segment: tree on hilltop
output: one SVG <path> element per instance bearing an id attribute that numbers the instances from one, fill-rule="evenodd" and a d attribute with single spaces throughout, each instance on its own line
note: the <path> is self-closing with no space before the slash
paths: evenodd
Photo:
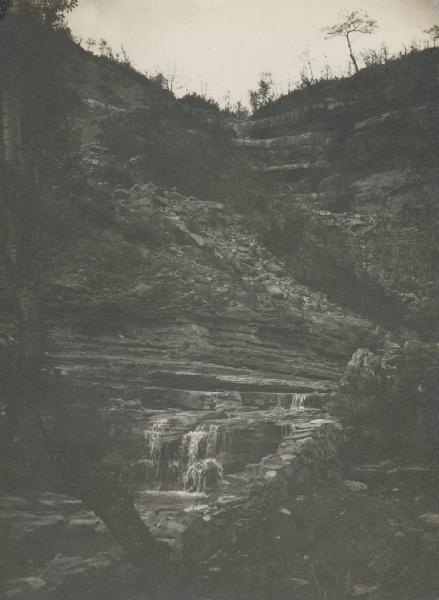
<path id="1" fill-rule="evenodd" d="M 431 37 L 433 42 L 433 46 L 436 47 L 436 44 L 439 39 L 439 25 L 437 24 L 436 24 L 431 27 L 423 31 L 425 33 Z"/>
<path id="2" fill-rule="evenodd" d="M 358 10 L 349 12 L 347 11 L 340 13 L 339 18 L 340 18 L 339 22 L 322 30 L 325 35 L 325 39 L 331 39 L 337 37 L 344 37 L 346 40 L 348 45 L 350 57 L 356 73 L 360 72 L 357 60 L 353 51 L 351 40 L 351 35 L 355 33 L 368 34 L 374 33 L 378 27 L 377 21 L 369 16 L 367 12 Z"/>

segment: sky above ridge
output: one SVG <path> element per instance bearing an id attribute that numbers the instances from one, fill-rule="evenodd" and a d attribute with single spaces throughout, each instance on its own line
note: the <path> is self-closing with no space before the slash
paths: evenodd
<path id="1" fill-rule="evenodd" d="M 255 87 L 261 72 L 271 72 L 280 91 L 286 91 L 289 82 L 293 83 L 298 80 L 305 53 L 309 53 L 316 76 L 327 59 L 335 74 L 347 71 L 348 57 L 345 43 L 342 39 L 324 40 L 321 29 L 336 22 L 338 13 L 342 10 L 364 9 L 379 22 L 380 29 L 372 36 L 357 35 L 353 40 L 357 52 L 386 43 L 393 51 L 414 39 L 422 40 L 427 38 L 422 32 L 425 28 L 439 22 L 439 0 L 79 0 L 79 7 L 70 15 L 69 22 L 73 33 L 82 38 L 106 39 L 116 51 L 123 44 L 137 70 L 152 72 L 157 69 L 168 75 L 177 72 L 176 92 L 179 96 L 187 91 L 203 92 L 221 101 L 229 90 L 233 100 L 246 100 L 248 90 Z"/>

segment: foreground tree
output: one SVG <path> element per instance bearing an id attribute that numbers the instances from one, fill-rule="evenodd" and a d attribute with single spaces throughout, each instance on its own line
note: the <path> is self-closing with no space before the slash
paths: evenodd
<path id="1" fill-rule="evenodd" d="M 6 399 L 6 411 L 13 444 L 24 457 L 24 462 L 35 466 L 40 459 L 51 464 L 69 490 L 83 500 L 105 523 L 135 565 L 145 570 L 151 580 L 159 580 L 167 563 L 167 548 L 155 542 L 136 511 L 132 494 L 120 483 L 118 474 L 105 469 L 96 456 L 80 450 L 89 443 L 87 433 L 75 419 L 75 413 L 66 418 L 60 391 L 55 389 L 51 398 L 45 397 L 48 389 L 43 386 L 42 375 L 45 348 L 44 273 L 45 254 L 49 240 L 45 219 L 69 195 L 64 183 L 71 179 L 70 166 L 73 142 L 69 120 L 70 107 L 73 94 L 66 84 L 68 79 L 62 57 L 66 39 L 62 27 L 65 13 L 76 6 L 76 0 L 13 0 L 12 4 L 3 4 L 3 17 L 0 23 L 0 103 L 1 111 L 0 170 L 2 174 L 0 182 L 0 258 L 7 273 L 9 287 L 15 299 L 15 312 L 18 323 L 17 341 L 11 386 Z M 71 437 L 71 430 L 77 431 L 77 437 Z"/>
<path id="2" fill-rule="evenodd" d="M 366 12 L 358 10 L 350 12 L 346 11 L 340 14 L 340 21 L 332 26 L 324 28 L 325 39 L 331 39 L 337 37 L 345 37 L 348 46 L 350 57 L 356 73 L 359 73 L 359 66 L 352 47 L 351 38 L 352 34 L 358 33 L 363 34 L 371 34 L 375 32 L 378 27 L 377 21 L 371 18 Z"/>

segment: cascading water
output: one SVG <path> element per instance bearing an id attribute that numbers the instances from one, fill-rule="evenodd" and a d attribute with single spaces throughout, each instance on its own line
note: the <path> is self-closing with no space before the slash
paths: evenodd
<path id="1" fill-rule="evenodd" d="M 160 469 L 163 441 L 163 432 L 167 423 L 167 419 L 157 418 L 152 421 L 150 429 L 146 430 L 144 433 L 146 444 L 147 452 L 151 461 L 155 476 L 158 476 Z"/>
<path id="2" fill-rule="evenodd" d="M 223 477 L 223 467 L 218 461 L 212 458 L 207 458 L 189 464 L 183 476 L 184 489 L 190 491 L 199 493 L 204 492 L 208 492 L 217 488 Z"/>
<path id="3" fill-rule="evenodd" d="M 187 455 L 187 461 L 189 464 L 194 463 L 197 459 L 202 453 L 206 443 L 208 432 L 201 428 L 197 428 L 196 430 L 190 432 L 183 437 L 182 446 L 182 450 L 183 458 Z"/>
<path id="4" fill-rule="evenodd" d="M 296 394 L 293 394 L 291 403 L 290 410 L 294 411 L 299 410 L 303 410 L 305 407 L 305 403 L 307 398 L 307 394 L 300 394 L 294 393 Z"/>
<path id="5" fill-rule="evenodd" d="M 228 432 L 221 429 L 219 425 L 215 424 L 204 424 L 198 426 L 196 430 L 190 432 L 183 437 L 181 448 L 181 458 L 180 460 L 183 473 L 183 483 L 184 489 L 199 492 L 217 487 L 223 476 L 223 467 L 216 458 L 221 451 L 225 451 L 229 440 Z"/>
<path id="6" fill-rule="evenodd" d="M 229 437 L 228 432 L 216 424 L 203 424 L 198 426 L 195 430 L 188 433 L 183 436 L 181 447 L 181 455 L 182 463 L 190 464 L 201 458 L 215 458 L 221 452 L 226 451 L 229 441 Z"/>
<path id="7" fill-rule="evenodd" d="M 217 424 L 203 424 L 183 436 L 179 447 L 175 445 L 175 439 L 165 435 L 168 423 L 168 419 L 157 417 L 150 422 L 148 429 L 143 432 L 144 442 L 142 443 L 140 460 L 136 464 L 138 474 L 142 473 L 150 490 L 177 490 L 182 488 L 188 492 L 200 492 L 210 491 L 217 488 L 223 476 L 223 467 L 220 461 L 219 456 L 227 451 L 230 441 L 228 428 Z"/>
<path id="8" fill-rule="evenodd" d="M 206 454 L 207 458 L 211 458 L 215 457 L 217 453 L 221 450 L 221 433 L 219 425 L 212 424 L 209 428 L 206 443 Z"/>

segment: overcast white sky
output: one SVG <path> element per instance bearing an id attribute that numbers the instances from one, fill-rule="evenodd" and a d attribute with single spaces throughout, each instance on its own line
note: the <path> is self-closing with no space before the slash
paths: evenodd
<path id="1" fill-rule="evenodd" d="M 246 99 L 248 89 L 255 87 L 261 72 L 271 72 L 281 88 L 286 88 L 289 81 L 296 81 L 300 70 L 302 52 L 308 48 L 314 60 L 317 75 L 326 55 L 335 72 L 347 68 L 348 58 L 343 40 L 324 40 L 320 29 L 336 21 L 340 10 L 363 9 L 379 21 L 380 30 L 372 36 L 358 36 L 355 43 L 357 50 L 379 46 L 383 40 L 394 50 L 414 38 L 423 39 L 422 30 L 434 23 L 439 23 L 439 0 L 79 0 L 79 6 L 69 18 L 73 33 L 82 37 L 104 38 L 116 49 L 123 44 L 137 69 L 151 71 L 158 67 L 167 74 L 175 64 L 180 75 L 180 95 L 188 88 L 198 92 L 207 86 L 208 94 L 220 100 L 230 89 L 233 100 Z"/>

